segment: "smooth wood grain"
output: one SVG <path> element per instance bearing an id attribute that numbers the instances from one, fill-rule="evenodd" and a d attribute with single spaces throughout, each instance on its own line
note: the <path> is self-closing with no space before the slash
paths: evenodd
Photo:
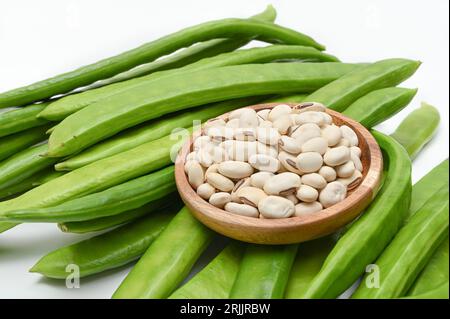
<path id="1" fill-rule="evenodd" d="M 346 199 L 339 203 L 321 211 L 307 216 L 278 219 L 261 219 L 237 215 L 215 207 L 197 195 L 195 191 L 188 182 L 184 169 L 185 158 L 192 149 L 193 138 L 186 142 L 180 151 L 175 164 L 175 177 L 177 187 L 183 201 L 197 219 L 208 227 L 221 234 L 241 241 L 260 244 L 286 244 L 303 242 L 327 235 L 336 231 L 357 217 L 372 200 L 380 184 L 383 163 L 381 151 L 376 141 L 367 129 L 357 122 L 335 111 L 326 110 L 333 118 L 333 122 L 338 125 L 346 124 L 356 132 L 359 140 L 359 146 L 362 152 L 361 159 L 363 165 L 362 180 L 358 186 L 349 191 Z M 249 106 L 257 111 L 273 107 L 282 103 L 269 103 Z M 294 107 L 295 103 L 283 103 Z M 226 117 L 225 113 L 222 117 Z"/>

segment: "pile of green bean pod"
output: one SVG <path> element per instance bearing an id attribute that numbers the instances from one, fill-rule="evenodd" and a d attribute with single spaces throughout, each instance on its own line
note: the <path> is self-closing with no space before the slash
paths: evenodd
<path id="1" fill-rule="evenodd" d="M 274 46 L 252 48 L 223 54 L 196 62 L 179 69 L 165 71 L 161 72 L 100 88 L 91 90 L 77 94 L 70 95 L 48 105 L 38 116 L 39 117 L 54 121 L 61 120 L 87 106 L 133 88 L 134 86 L 147 85 L 151 82 L 167 76 L 174 75 L 180 76 L 184 72 L 214 68 L 224 66 L 265 63 L 280 60 L 302 60 L 311 61 L 334 62 L 339 61 L 335 57 L 310 47 L 281 45 L 272 45 Z"/>
<path id="2" fill-rule="evenodd" d="M 50 121 L 40 118 L 36 116 L 45 109 L 49 104 L 48 102 L 45 103 L 35 104 L 23 108 L 15 109 L 0 113 L 0 137 L 6 136 L 29 129 L 34 127 L 41 126 L 48 123 Z"/>
<path id="3" fill-rule="evenodd" d="M 0 161 L 4 160 L 22 150 L 37 143 L 45 141 L 47 139 L 46 132 L 50 127 L 45 125 L 26 130 L 7 136 L 0 138 Z"/>
<path id="4" fill-rule="evenodd" d="M 276 93 L 281 92 L 311 92 L 317 89 L 349 72 L 361 67 L 357 64 L 348 64 L 336 62 L 325 62 L 323 63 L 274 63 L 218 67 L 218 68 L 186 72 L 181 74 L 168 76 L 133 87 L 127 90 L 88 106 L 65 119 L 57 126 L 50 136 L 48 156 L 56 157 L 67 156 L 78 152 L 108 137 L 125 129 L 168 113 L 214 102 L 243 97 Z"/>
<path id="5" fill-rule="evenodd" d="M 431 290 L 429 290 L 417 295 L 413 295 L 406 297 L 401 298 L 403 299 L 449 299 L 449 283 L 447 280 L 446 282 Z"/>

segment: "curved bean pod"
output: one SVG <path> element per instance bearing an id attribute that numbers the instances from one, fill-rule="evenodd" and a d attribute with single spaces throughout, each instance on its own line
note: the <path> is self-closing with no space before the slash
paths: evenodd
<path id="1" fill-rule="evenodd" d="M 114 299 L 129 298 L 167 298 L 188 274 L 193 265 L 200 255 L 211 241 L 213 237 L 213 232 L 208 229 L 195 219 L 190 213 L 186 207 L 182 208 L 164 230 L 150 246 L 127 276 L 113 295 Z"/>
<path id="2" fill-rule="evenodd" d="M 79 266 L 80 272 L 80 277 L 84 277 L 122 266 L 139 258 L 164 229 L 176 213 L 176 210 L 164 210 L 157 213 L 152 214 L 103 234 L 76 243 L 71 245 L 56 249 L 43 257 L 30 269 L 30 272 L 39 273 L 50 278 L 65 279 L 67 276 L 66 267 L 70 264 L 75 264 Z"/>
<path id="3" fill-rule="evenodd" d="M 426 145 L 437 130 L 440 120 L 440 116 L 438 110 L 434 107 L 426 103 L 422 103 L 421 107 L 412 112 L 404 119 L 399 127 L 391 135 L 403 145 L 411 155 L 413 159 L 420 149 Z M 414 134 L 409 133 L 413 130 Z"/>
<path id="4" fill-rule="evenodd" d="M 394 115 L 409 104 L 417 92 L 417 89 L 412 89 L 396 87 L 392 87 L 390 88 L 381 89 L 370 92 L 358 99 L 342 112 L 345 115 L 351 118 L 356 119 L 364 126 L 370 128 L 386 120 Z"/>
<path id="5" fill-rule="evenodd" d="M 20 109 L 15 109 L 5 112 L 0 113 L 0 137 L 9 135 L 29 129 L 34 127 L 41 126 L 48 123 L 48 120 L 42 119 L 36 117 L 40 112 L 46 108 L 49 103 L 45 102 L 40 104 L 31 105 Z"/>
<path id="6" fill-rule="evenodd" d="M 379 132 L 373 131 L 374 135 L 381 147 L 388 166 L 383 186 L 363 215 L 355 221 L 339 240 L 325 261 L 319 273 L 314 279 L 305 294 L 303 298 L 335 298 L 351 285 L 364 272 L 366 265 L 374 261 L 395 235 L 407 214 L 411 195 L 411 160 L 402 146 L 393 139 Z"/>
<path id="7" fill-rule="evenodd" d="M 48 138 L 45 133 L 49 127 L 44 125 L 44 126 L 37 127 L 13 134 L 6 137 L 0 138 L 0 161 L 5 159 L 28 147 L 40 142 L 44 141 Z"/>
<path id="8" fill-rule="evenodd" d="M 254 38 L 271 43 L 278 43 L 311 46 L 323 51 L 324 47 L 309 37 L 299 32 L 270 23 L 251 19 L 224 19 L 204 23 L 184 29 L 120 54 L 77 69 L 33 84 L 12 90 L 0 94 L 0 107 L 18 106 L 48 98 L 55 95 L 68 92 L 72 90 L 92 83 L 96 81 L 110 77 L 144 63 L 150 62 L 160 57 L 198 42 L 220 38 L 231 38 L 235 37 Z"/>
<path id="9" fill-rule="evenodd" d="M 414 214 L 408 222 L 398 233 L 375 262 L 381 275 L 379 281 L 379 286 L 376 288 L 366 285 L 368 274 L 364 277 L 361 284 L 352 296 L 352 298 L 361 298 L 368 299 L 381 298 L 385 299 L 390 298 L 397 298 L 403 296 L 408 291 L 414 280 L 430 258 L 435 250 L 448 233 L 449 225 L 449 202 L 448 198 L 449 194 L 448 188 L 443 188 L 431 198 Z"/>
<path id="10" fill-rule="evenodd" d="M 165 114 L 209 103 L 242 97 L 269 94 L 277 92 L 303 91 L 310 92 L 361 66 L 334 62 L 323 63 L 273 63 L 257 65 L 250 65 L 228 66 L 183 73 L 180 77 L 176 75 L 161 78 L 156 81 L 151 81 L 146 85 L 140 85 L 88 106 L 62 121 L 51 134 L 49 142 L 49 156 L 63 156 L 75 153 L 93 144 L 125 129 Z"/>
<path id="11" fill-rule="evenodd" d="M 437 287 L 432 290 L 427 291 L 417 295 L 412 295 L 401 299 L 449 299 L 449 281 L 447 280 L 446 282 Z"/>
<path id="12" fill-rule="evenodd" d="M 417 69 L 421 62 L 403 59 L 386 59 L 371 64 L 354 72 L 348 74 L 325 86 L 308 96 L 305 100 L 319 102 L 336 111 L 342 112 L 351 104 L 361 97 L 374 90 L 388 87 L 395 86 L 411 76 Z"/>

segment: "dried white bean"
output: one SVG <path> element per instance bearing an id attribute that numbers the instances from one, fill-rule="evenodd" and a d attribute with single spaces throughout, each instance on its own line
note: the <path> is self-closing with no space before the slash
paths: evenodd
<path id="1" fill-rule="evenodd" d="M 241 115 L 246 109 L 247 108 L 241 108 L 239 109 L 233 110 L 233 111 L 229 113 L 228 118 L 228 122 L 234 119 L 239 119 Z"/>
<path id="2" fill-rule="evenodd" d="M 302 184 L 308 185 L 317 189 L 322 189 L 327 186 L 327 182 L 324 178 L 324 177 L 317 173 L 309 173 L 311 174 L 306 174 L 302 176 Z"/>
<path id="3" fill-rule="evenodd" d="M 329 166 L 337 166 L 342 164 L 350 160 L 350 151 L 348 147 L 343 146 L 339 146 L 330 149 L 325 153 L 323 158 L 325 163 Z"/>
<path id="4" fill-rule="evenodd" d="M 269 109 L 264 109 L 259 111 L 258 110 L 257 114 L 262 120 L 267 121 L 268 119 L 269 114 L 271 110 Z"/>
<path id="5" fill-rule="evenodd" d="M 326 152 L 328 147 L 328 143 L 326 139 L 322 137 L 317 137 L 311 139 L 302 144 L 301 151 L 304 152 L 316 152 L 322 155 Z"/>
<path id="6" fill-rule="evenodd" d="M 280 104 L 271 109 L 268 115 L 268 120 L 273 122 L 277 120 L 279 118 L 284 115 L 289 114 L 293 111 L 292 110 L 290 106 L 285 104 Z"/>
<path id="7" fill-rule="evenodd" d="M 216 146 L 210 151 L 212 158 L 213 162 L 217 164 L 228 160 L 228 155 L 226 151 L 221 147 L 220 146 Z"/>
<path id="8" fill-rule="evenodd" d="M 289 200 L 285 198 L 278 196 L 268 196 L 259 202 L 258 208 L 260 213 L 266 218 L 285 218 L 289 217 L 293 215 L 295 211 L 295 207 L 293 203 Z"/>
<path id="9" fill-rule="evenodd" d="M 274 174 L 270 172 L 261 171 L 253 174 L 250 177 L 250 184 L 255 187 L 259 187 L 257 188 L 263 189 L 265 183 L 270 177 L 274 176 Z"/>
<path id="10" fill-rule="evenodd" d="M 321 113 L 323 118 L 324 118 L 324 125 L 331 125 L 333 122 L 332 116 L 327 113 L 323 112 Z"/>
<path id="11" fill-rule="evenodd" d="M 362 153 L 360 148 L 356 146 L 351 146 L 350 149 L 350 151 L 358 157 L 360 158 Z"/>
<path id="12" fill-rule="evenodd" d="M 350 143 L 346 138 L 341 138 L 341 139 L 338 144 L 335 145 L 335 147 L 343 146 L 348 147 L 350 147 L 351 144 Z"/>
<path id="13" fill-rule="evenodd" d="M 280 135 L 277 129 L 270 127 L 258 127 L 256 130 L 256 136 L 258 140 L 262 143 L 270 145 L 276 145 L 280 139 Z"/>
<path id="14" fill-rule="evenodd" d="M 209 199 L 209 203 L 219 208 L 223 208 L 227 203 L 231 202 L 231 196 L 229 193 L 225 192 L 217 192 L 219 193 L 214 193 Z"/>
<path id="15" fill-rule="evenodd" d="M 350 150 L 351 154 L 350 153 L 350 157 L 354 164 L 355 168 L 356 169 L 361 172 L 363 171 L 363 166 L 361 160 L 355 153 Z"/>
<path id="16" fill-rule="evenodd" d="M 278 159 L 274 157 L 268 155 L 262 154 L 255 154 L 249 157 L 249 164 L 255 168 L 261 171 L 271 172 L 274 173 L 278 171 L 280 167 L 280 163 Z"/>
<path id="17" fill-rule="evenodd" d="M 259 126 L 259 127 L 263 128 L 264 127 L 271 127 L 269 128 L 273 127 L 273 123 L 269 121 L 260 121 Z"/>
<path id="18" fill-rule="evenodd" d="M 315 152 L 306 152 L 298 155 L 296 159 L 296 164 L 298 169 L 304 173 L 308 173 L 315 172 L 319 170 L 323 163 L 323 159 L 321 155 L 319 153 Z"/>
<path id="19" fill-rule="evenodd" d="M 318 191 L 314 188 L 308 185 L 301 185 L 297 191 L 296 196 L 298 199 L 304 202 L 312 202 L 316 201 L 319 195 Z"/>
<path id="20" fill-rule="evenodd" d="M 206 130 L 211 127 L 218 126 L 225 126 L 226 124 L 225 120 L 224 120 L 220 118 L 214 118 L 216 119 L 211 119 L 206 122 L 204 126 L 205 131 Z"/>
<path id="21" fill-rule="evenodd" d="M 206 134 L 210 137 L 212 141 L 217 142 L 221 142 L 221 141 L 233 139 L 234 135 L 234 129 L 229 127 L 223 126 L 219 126 L 215 127 L 210 127 L 206 132 Z"/>
<path id="22" fill-rule="evenodd" d="M 281 167 L 283 167 L 287 170 L 300 175 L 304 173 L 297 168 L 296 160 L 297 162 L 297 157 L 289 153 L 282 151 L 278 154 L 278 158 L 281 164 Z"/>
<path id="23" fill-rule="evenodd" d="M 249 177 L 252 173 L 253 175 L 253 169 L 251 165 L 249 163 L 240 161 L 225 161 L 221 163 L 220 163 L 218 168 L 218 172 L 224 176 L 233 179 L 241 179 L 247 177 Z"/>
<path id="24" fill-rule="evenodd" d="M 325 106 L 322 104 L 318 102 L 304 102 L 294 106 L 293 112 L 298 113 L 313 111 L 321 112 L 325 112 L 326 110 Z"/>
<path id="25" fill-rule="evenodd" d="M 244 204 L 241 204 L 233 202 L 230 202 L 225 205 L 224 209 L 229 212 L 232 213 L 249 217 L 255 217 L 255 218 L 259 217 L 259 214 L 258 209 L 252 206 Z"/>
<path id="26" fill-rule="evenodd" d="M 216 163 L 214 164 L 213 164 L 207 168 L 205 174 L 205 179 L 206 177 L 209 173 L 217 173 L 218 171 L 218 167 L 220 166 Z"/>
<path id="27" fill-rule="evenodd" d="M 257 150 L 258 142 L 239 141 L 233 140 L 227 140 L 220 144 L 226 151 L 229 159 L 232 160 L 244 161 L 248 161 L 249 156 L 254 155 L 252 154 L 257 154 Z"/>
<path id="28" fill-rule="evenodd" d="M 236 194 L 242 203 L 255 207 L 258 207 L 258 203 L 268 195 L 264 192 L 264 191 L 259 188 L 253 187 L 241 187 Z"/>
<path id="29" fill-rule="evenodd" d="M 234 128 L 239 128 L 239 118 L 235 118 L 230 120 L 226 123 L 226 125 L 225 126 L 229 128 L 236 129 Z"/>
<path id="30" fill-rule="evenodd" d="M 247 178 L 237 181 L 232 191 L 231 192 L 231 199 L 232 201 L 238 203 L 242 203 L 237 195 L 237 193 L 241 188 L 251 186 L 250 182 L 250 178 Z"/>
<path id="31" fill-rule="evenodd" d="M 350 146 L 358 146 L 358 137 L 356 133 L 351 128 L 346 125 L 339 126 L 342 133 L 343 138 L 347 139 L 350 143 Z"/>
<path id="32" fill-rule="evenodd" d="M 272 122 L 272 126 L 276 129 L 277 129 L 280 134 L 286 134 L 288 131 L 289 127 L 293 124 L 291 116 L 289 114 L 286 114 L 279 116 L 276 120 Z"/>
<path id="33" fill-rule="evenodd" d="M 239 118 L 239 127 L 244 128 L 258 127 L 258 117 L 255 110 L 248 108 L 244 108 Z"/>
<path id="34" fill-rule="evenodd" d="M 301 152 L 301 146 L 297 139 L 293 138 L 289 136 L 283 135 L 279 140 L 279 147 L 285 151 L 293 154 L 297 154 Z"/>
<path id="35" fill-rule="evenodd" d="M 255 141 L 256 139 L 256 132 L 255 128 L 249 127 L 251 128 L 236 128 L 234 131 L 234 138 L 235 140 L 246 141 Z"/>
<path id="36" fill-rule="evenodd" d="M 198 161 L 202 166 L 206 168 L 214 164 L 214 160 L 208 149 L 204 148 L 202 148 L 197 152 L 198 156 Z"/>
<path id="37" fill-rule="evenodd" d="M 355 166 L 354 162 L 350 160 L 343 164 L 336 167 L 336 172 L 338 177 L 342 178 L 346 178 L 352 176 L 355 170 Z"/>
<path id="38" fill-rule="evenodd" d="M 211 185 L 207 183 L 203 183 L 197 187 L 197 194 L 202 198 L 206 200 L 210 200 L 209 199 L 215 192 L 215 188 L 211 186 Z"/>
<path id="39" fill-rule="evenodd" d="M 193 144 L 194 151 L 195 150 L 199 150 L 203 148 L 204 146 L 208 145 L 211 141 L 210 137 L 208 136 L 203 135 L 196 138 Z"/>
<path id="40" fill-rule="evenodd" d="M 296 139 L 300 145 L 300 146 L 307 141 L 313 138 L 322 136 L 321 135 L 321 131 L 319 126 L 313 123 L 307 123 L 309 124 L 304 124 L 292 129 L 290 136 Z"/>
<path id="41" fill-rule="evenodd" d="M 188 181 L 195 189 L 202 184 L 203 184 L 204 180 L 204 171 L 202 167 L 199 163 L 195 161 L 191 161 L 187 168 Z"/>
<path id="42" fill-rule="evenodd" d="M 257 153 L 260 154 L 268 155 L 272 157 L 277 158 L 278 154 L 278 149 L 277 151 L 278 146 L 277 144 L 273 146 L 270 146 L 260 142 L 257 142 Z"/>
<path id="43" fill-rule="evenodd" d="M 347 191 L 347 187 L 339 181 L 335 181 L 330 183 L 320 192 L 319 199 L 320 203 L 326 208 L 338 203 L 345 199 Z"/>
<path id="44" fill-rule="evenodd" d="M 311 111 L 306 111 L 295 115 L 295 124 L 300 125 L 306 124 L 309 123 L 313 123 L 319 126 L 321 126 L 325 124 L 325 120 L 321 112 Z"/>
<path id="45" fill-rule="evenodd" d="M 342 134 L 338 126 L 334 125 L 328 125 L 324 126 L 321 133 L 322 133 L 322 137 L 323 137 L 327 140 L 328 144 L 328 146 L 334 146 L 339 143 L 340 139 L 341 141 Z"/>
<path id="46" fill-rule="evenodd" d="M 360 182 L 362 178 L 362 175 L 360 171 L 356 170 L 355 170 L 352 176 L 345 178 L 339 178 L 336 180 L 346 186 L 349 190 L 355 188 Z"/>
<path id="47" fill-rule="evenodd" d="M 185 160 L 186 162 L 190 160 L 197 160 L 197 154 L 194 150 L 193 152 L 191 152 L 187 155 Z"/>
<path id="48" fill-rule="evenodd" d="M 184 170 L 186 174 L 187 174 L 190 168 L 193 163 L 200 163 L 196 160 L 194 160 L 190 159 L 192 160 L 187 160 L 184 165 Z"/>
<path id="49" fill-rule="evenodd" d="M 335 180 L 337 177 L 336 171 L 331 167 L 327 166 L 322 166 L 318 172 L 327 182 L 331 182 Z"/>
<path id="50" fill-rule="evenodd" d="M 206 177 L 207 182 L 212 186 L 215 188 L 221 190 L 219 191 L 227 192 L 231 191 L 234 187 L 234 185 L 233 181 L 222 175 L 218 173 L 209 173 Z"/>
<path id="51" fill-rule="evenodd" d="M 297 197 L 293 194 L 289 194 L 291 195 L 286 196 L 286 199 L 290 200 L 295 206 L 299 201 Z"/>
<path id="52" fill-rule="evenodd" d="M 301 180 L 300 176 L 294 173 L 288 172 L 284 172 L 286 173 L 281 173 L 273 176 L 265 182 L 263 189 L 267 194 L 272 195 L 277 195 L 286 196 L 295 193 L 297 189 L 301 184 Z"/>
<path id="53" fill-rule="evenodd" d="M 306 203 L 300 203 L 295 206 L 295 216 L 303 216 L 321 211 L 323 208 L 322 204 L 320 202 L 314 201 L 316 202 Z"/>

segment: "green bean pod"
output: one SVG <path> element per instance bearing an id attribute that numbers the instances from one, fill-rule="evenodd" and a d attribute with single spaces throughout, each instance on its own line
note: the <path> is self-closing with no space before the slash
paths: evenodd
<path id="1" fill-rule="evenodd" d="M 176 288 L 188 274 L 194 264 L 200 255 L 211 241 L 213 237 L 213 233 L 194 218 L 185 206 L 172 220 L 169 224 L 147 250 L 127 276 L 113 295 L 114 299 L 135 298 L 167 298 Z"/>
<path id="2" fill-rule="evenodd" d="M 34 174 L 44 169 L 53 165 L 58 159 L 41 156 L 47 151 L 48 147 L 46 143 L 41 145 L 35 146 L 22 151 L 12 156 L 6 160 L 0 163 L 0 191 L 4 190 L 21 182 L 32 176 Z"/>
<path id="3" fill-rule="evenodd" d="M 376 62 L 358 70 L 347 74 L 316 91 L 307 97 L 306 100 L 320 102 L 332 109 L 341 112 L 358 99 L 372 91 L 383 88 L 395 86 L 410 77 L 417 69 L 421 62 L 403 59 L 387 59 Z"/>
<path id="4" fill-rule="evenodd" d="M 0 234 L 16 226 L 17 225 L 16 223 L 6 222 L 0 222 Z"/>
<path id="5" fill-rule="evenodd" d="M 269 98 L 261 102 L 262 103 L 278 103 L 276 102 L 285 103 L 290 102 L 295 103 L 299 103 L 306 100 L 304 99 L 309 95 L 305 94 L 294 94 L 292 95 L 278 95 L 274 97 Z"/>
<path id="6" fill-rule="evenodd" d="M 417 295 L 414 295 L 402 298 L 403 299 L 449 299 L 449 281 L 447 280 L 446 282 L 437 287 L 432 290 L 427 291 Z"/>
<path id="7" fill-rule="evenodd" d="M 414 158 L 420 149 L 426 145 L 435 133 L 439 125 L 440 117 L 438 110 L 434 107 L 426 103 L 422 103 L 421 107 L 410 113 L 391 136 L 402 143 L 409 153 L 413 155 L 410 157 Z M 412 128 L 414 128 L 414 134 L 410 134 Z"/>
<path id="8" fill-rule="evenodd" d="M 0 113 L 0 137 L 9 135 L 29 129 L 34 127 L 41 126 L 48 123 L 50 121 L 40 118 L 35 117 L 46 108 L 49 103 L 45 101 L 45 103 L 36 104 L 25 107 L 24 108 L 16 109 Z"/>
<path id="9" fill-rule="evenodd" d="M 88 106 L 62 121 L 51 134 L 49 141 L 49 156 L 56 157 L 64 156 L 78 152 L 93 144 L 125 129 L 172 112 L 214 102 L 243 97 L 261 95 L 282 92 L 310 92 L 361 66 L 353 64 L 346 64 L 335 62 L 323 63 L 272 63 L 257 65 L 249 65 L 229 66 L 183 73 L 181 76 L 175 75 L 161 78 L 156 81 L 151 81 L 146 85 L 140 85 Z"/>
<path id="10" fill-rule="evenodd" d="M 281 45 L 272 45 L 274 46 L 252 48 L 223 54 L 209 58 L 204 59 L 179 69 L 169 70 L 164 72 L 160 72 L 143 77 L 130 80 L 105 87 L 67 96 L 51 104 L 42 112 L 37 116 L 51 120 L 61 120 L 85 107 L 98 101 L 106 99 L 119 93 L 129 90 L 135 86 L 144 85 L 148 85 L 149 81 L 154 81 L 163 77 L 174 75 L 181 76 L 183 72 L 207 69 L 225 66 L 271 62 L 281 60 L 298 60 L 313 61 L 336 62 L 337 58 L 310 47 Z"/>
<path id="11" fill-rule="evenodd" d="M 1 161 L 35 144 L 46 140 L 47 138 L 45 133 L 49 127 L 47 126 L 42 126 L 33 128 L 20 132 L 1 138 L 0 139 L 0 161 Z"/>
<path id="12" fill-rule="evenodd" d="M 139 258 L 164 229 L 173 217 L 176 211 L 166 209 L 137 220 L 132 223 L 122 226 L 113 230 L 76 243 L 71 245 L 56 249 L 43 257 L 30 269 L 30 272 L 40 273 L 46 277 L 52 278 L 63 279 L 67 278 L 66 267 L 71 264 L 78 265 L 80 272 L 80 277 L 84 277 L 122 266 L 131 262 Z"/>
<path id="13" fill-rule="evenodd" d="M 439 286 L 446 282 L 448 283 L 449 279 L 449 236 L 447 236 L 436 250 L 425 267 L 416 279 L 412 286 L 409 290 L 407 294 L 409 296 L 413 296 L 422 294 L 437 288 Z"/>
<path id="14" fill-rule="evenodd" d="M 191 111 L 174 114 L 169 114 L 163 118 L 152 121 L 148 123 L 144 123 L 140 126 L 132 128 L 95 145 L 76 155 L 62 162 L 55 165 L 56 170 L 73 170 L 99 160 L 128 150 L 143 144 L 170 134 L 176 128 L 192 127 L 196 121 L 202 122 L 237 108 L 256 103 L 262 97 L 250 97 L 240 99 L 215 103 L 198 108 L 196 108 Z"/>
<path id="15" fill-rule="evenodd" d="M 0 220 L 19 222 L 58 222 L 81 221 L 119 214 L 128 210 L 138 208 L 150 202 L 161 198 L 175 191 L 174 169 L 173 165 L 150 174 L 134 179 L 112 187 L 100 192 L 91 194 L 73 199 L 56 206 L 42 208 L 15 210 L 2 214 L 0 212 Z"/>
<path id="16" fill-rule="evenodd" d="M 397 113 L 402 109 L 407 106 L 416 94 L 418 89 L 412 89 L 396 87 L 391 87 L 373 91 L 361 97 L 344 110 L 343 114 L 351 118 L 356 119 L 364 126 L 370 128 L 388 119 Z"/>
<path id="17" fill-rule="evenodd" d="M 229 298 L 229 294 L 236 276 L 238 272 L 244 249 L 244 247 L 239 243 L 235 242 L 228 245 L 205 267 L 185 284 L 179 288 L 169 296 L 169 299 L 225 299 Z"/>
<path id="18" fill-rule="evenodd" d="M 237 275 L 230 293 L 230 298 L 261 299 L 268 299 L 283 298 L 285 289 L 291 268 L 294 261 L 298 245 L 271 246 L 255 245 L 248 245 L 244 255 Z M 269 253 L 272 258 L 266 258 Z"/>
<path id="19" fill-rule="evenodd" d="M 364 273 L 366 266 L 374 261 L 395 235 L 407 214 L 411 195 L 411 160 L 402 146 L 393 139 L 379 132 L 373 131 L 374 136 L 382 149 L 387 170 L 383 186 L 364 214 L 359 217 L 338 241 L 324 263 L 319 273 L 314 279 L 305 294 L 303 298 L 335 298 L 356 281 L 359 276 Z"/>
<path id="20" fill-rule="evenodd" d="M 12 90 L 0 94 L 0 107 L 18 106 L 48 98 L 55 95 L 65 93 L 82 86 L 88 85 L 96 81 L 110 77 L 144 63 L 150 62 L 160 57 L 196 43 L 213 39 L 238 37 L 245 38 L 254 38 L 271 43 L 278 43 L 311 46 L 323 51 L 324 47 L 309 37 L 299 32 L 270 23 L 251 19 L 224 19 L 204 23 L 184 29 L 120 54 L 77 69 L 33 84 Z"/>
<path id="21" fill-rule="evenodd" d="M 408 222 L 398 233 L 375 262 L 377 269 L 376 271 L 380 273 L 379 283 L 375 287 L 368 285 L 368 281 L 372 275 L 371 273 L 366 274 L 361 284 L 352 296 L 352 298 L 377 299 L 397 298 L 403 296 L 411 286 L 414 280 L 430 258 L 438 246 L 448 233 L 449 225 L 449 202 L 448 198 L 449 194 L 448 188 L 443 188 L 431 198 L 414 214 Z"/>

